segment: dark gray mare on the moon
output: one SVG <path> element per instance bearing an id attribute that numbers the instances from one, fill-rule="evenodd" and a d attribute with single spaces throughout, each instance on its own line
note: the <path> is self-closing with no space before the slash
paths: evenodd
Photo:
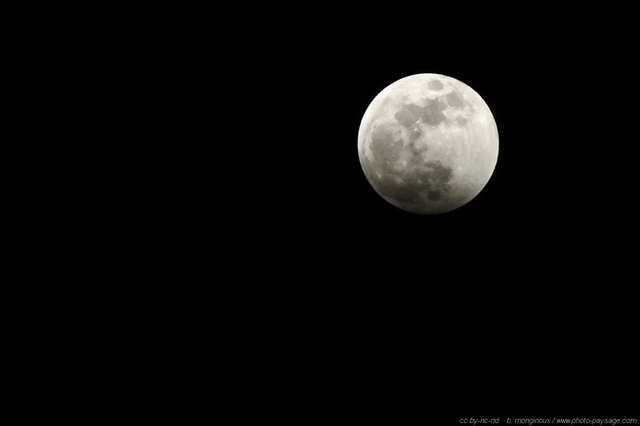
<path id="1" fill-rule="evenodd" d="M 454 172 L 450 167 L 444 166 L 440 161 L 423 161 L 423 154 L 428 150 L 427 146 L 418 148 L 411 140 L 407 145 L 403 139 L 395 139 L 391 133 L 383 127 L 378 127 L 373 131 L 371 146 L 373 161 L 366 160 L 363 164 L 365 171 L 368 175 L 376 173 L 378 178 L 373 182 L 374 187 L 380 192 L 403 204 L 412 204 L 420 201 L 416 194 L 424 195 L 428 200 L 440 200 L 449 189 L 448 185 Z M 400 151 L 406 151 L 407 166 L 402 169 L 394 167 Z"/>

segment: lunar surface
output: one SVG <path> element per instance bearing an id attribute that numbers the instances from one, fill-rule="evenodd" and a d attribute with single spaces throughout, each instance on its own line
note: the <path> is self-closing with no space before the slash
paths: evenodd
<path id="1" fill-rule="evenodd" d="M 381 91 L 373 100 L 367 109 L 361 122 L 358 135 L 358 150 L 360 162 L 367 179 L 378 194 L 394 206 L 413 213 L 432 214 L 448 212 L 464 205 L 470 201 L 482 190 L 489 180 L 497 163 L 499 139 L 495 120 L 487 104 L 472 88 L 453 78 L 438 74 L 416 74 L 398 80 Z"/>

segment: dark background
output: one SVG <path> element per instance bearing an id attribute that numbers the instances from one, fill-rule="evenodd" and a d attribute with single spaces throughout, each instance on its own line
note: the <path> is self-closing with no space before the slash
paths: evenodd
<path id="1" fill-rule="evenodd" d="M 511 7 L 415 4 L 270 6 L 179 10 L 157 6 L 139 9 L 81 10 L 66 13 L 61 30 L 69 37 L 61 48 L 62 150 L 65 203 L 71 225 L 79 290 L 72 294 L 82 314 L 81 393 L 89 418 L 188 419 L 191 424 L 253 424 L 257 421 L 282 424 L 458 424 L 462 417 L 637 417 L 637 368 L 635 299 L 637 237 L 634 125 L 638 115 L 629 12 L 612 6 L 591 9 L 538 3 Z M 445 215 L 419 216 L 396 209 L 377 196 L 360 170 L 356 148 L 359 120 L 375 95 L 398 78 L 421 72 L 443 73 L 467 83 L 485 99 L 497 120 L 501 149 L 495 173 L 483 192 L 466 206 Z"/>

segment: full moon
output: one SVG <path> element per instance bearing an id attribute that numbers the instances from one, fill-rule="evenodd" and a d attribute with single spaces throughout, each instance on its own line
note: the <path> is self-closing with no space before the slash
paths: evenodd
<path id="1" fill-rule="evenodd" d="M 469 86 L 454 78 L 439 74 L 425 73 L 412 75 L 401 79 L 384 88 L 373 100 L 365 112 L 360 125 L 358 135 L 358 149 L 359 159 L 366 178 L 379 195 L 394 206 L 409 212 L 421 214 L 445 213 L 463 206 L 477 196 L 489 180 L 497 163 L 499 140 L 495 119 L 485 101 Z"/>

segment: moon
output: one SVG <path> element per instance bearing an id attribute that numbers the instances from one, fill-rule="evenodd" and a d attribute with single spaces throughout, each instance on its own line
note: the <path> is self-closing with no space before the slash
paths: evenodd
<path id="1" fill-rule="evenodd" d="M 367 179 L 375 191 L 388 202 L 405 211 L 421 214 L 436 214 L 448 212 L 463 206 L 478 195 L 492 176 L 498 159 L 499 140 L 496 122 L 488 106 L 478 93 L 464 83 L 452 77 L 433 73 L 424 73 L 407 76 L 389 85 L 375 97 L 363 115 L 358 134 L 358 153 L 361 166 Z"/>

